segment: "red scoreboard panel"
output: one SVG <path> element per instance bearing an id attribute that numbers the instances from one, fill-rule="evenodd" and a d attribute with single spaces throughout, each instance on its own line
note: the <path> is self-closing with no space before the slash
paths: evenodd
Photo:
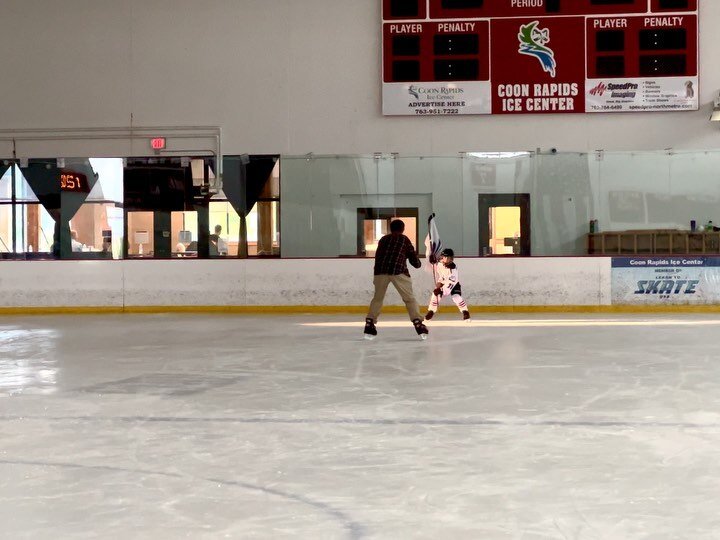
<path id="1" fill-rule="evenodd" d="M 387 115 L 433 115 L 658 111 L 698 110 L 698 0 L 383 0 L 383 112 Z"/>
<path id="2" fill-rule="evenodd" d="M 539 0 L 535 1 L 487 0 L 430 0 L 430 17 L 435 18 L 489 18 L 527 16 L 533 17 L 542 16 L 602 14 L 613 14 L 618 12 L 620 7 L 623 13 L 643 13 L 647 11 L 648 5 L 647 0 L 605 1 L 591 0 Z"/>

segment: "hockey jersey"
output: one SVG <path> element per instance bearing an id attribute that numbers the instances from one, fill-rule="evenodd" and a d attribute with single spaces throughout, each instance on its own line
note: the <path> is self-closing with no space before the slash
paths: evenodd
<path id="1" fill-rule="evenodd" d="M 443 295 L 448 295 L 457 287 L 459 290 L 459 276 L 457 266 L 453 263 L 446 265 L 442 263 L 436 264 L 436 282 L 442 284 L 442 289 Z"/>

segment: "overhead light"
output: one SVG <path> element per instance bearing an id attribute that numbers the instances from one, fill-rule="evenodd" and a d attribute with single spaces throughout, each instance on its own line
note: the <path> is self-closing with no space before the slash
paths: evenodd
<path id="1" fill-rule="evenodd" d="M 720 121 L 720 95 L 714 99 L 713 106 L 713 110 L 710 119 L 710 121 L 716 122 Z"/>

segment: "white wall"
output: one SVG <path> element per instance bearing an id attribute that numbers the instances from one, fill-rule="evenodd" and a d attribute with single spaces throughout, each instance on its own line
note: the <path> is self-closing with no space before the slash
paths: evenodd
<path id="1" fill-rule="evenodd" d="M 372 259 L 299 259 L 294 260 L 70 261 L 27 262 L 9 261 L 0 262 L 0 308 L 85 307 L 224 306 L 367 306 L 373 294 Z M 463 259 L 458 260 L 464 296 L 471 306 L 593 306 L 610 304 L 610 258 Z M 428 301 L 433 285 L 432 276 L 423 270 L 412 270 L 416 297 L 422 306 Z M 402 305 L 400 297 L 391 287 L 387 299 L 387 305 Z"/>
<path id="2" fill-rule="evenodd" d="M 720 18 L 720 1 L 701 0 L 700 53 L 700 111 L 685 113 L 508 116 L 444 118 L 383 117 L 380 112 L 380 0 L 3 0 L 0 34 L 0 71 L 4 74 L 0 102 L 0 129 L 58 127 L 172 125 L 220 125 L 224 130 L 225 153 L 367 153 L 377 151 L 419 155 L 446 155 L 475 150 L 523 150 L 556 147 L 561 150 L 699 148 L 720 148 L 719 128 L 708 122 L 710 103 L 720 88 L 720 72 L 716 69 L 720 40 L 715 24 Z M 46 152 L 53 157 L 64 152 L 55 144 Z M 118 145 L 118 155 L 134 152 L 125 145 Z M 40 154 L 44 149 L 35 145 L 32 152 Z M 1 153 L 10 147 L 0 144 Z"/>

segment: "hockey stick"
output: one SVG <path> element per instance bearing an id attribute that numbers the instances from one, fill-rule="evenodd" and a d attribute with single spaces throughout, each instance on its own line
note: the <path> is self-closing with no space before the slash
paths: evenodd
<path id="1" fill-rule="evenodd" d="M 439 237 L 439 233 L 436 226 L 434 225 L 433 221 L 437 214 L 433 213 L 428 217 L 428 245 L 430 253 L 429 254 L 435 262 L 431 264 L 433 277 L 433 294 L 436 300 L 437 305 L 439 306 L 441 296 L 434 293 L 435 289 L 437 289 L 437 276 L 436 272 L 437 262 L 437 256 L 441 247 L 441 243 Z M 432 233 L 434 229 L 435 234 Z"/>

